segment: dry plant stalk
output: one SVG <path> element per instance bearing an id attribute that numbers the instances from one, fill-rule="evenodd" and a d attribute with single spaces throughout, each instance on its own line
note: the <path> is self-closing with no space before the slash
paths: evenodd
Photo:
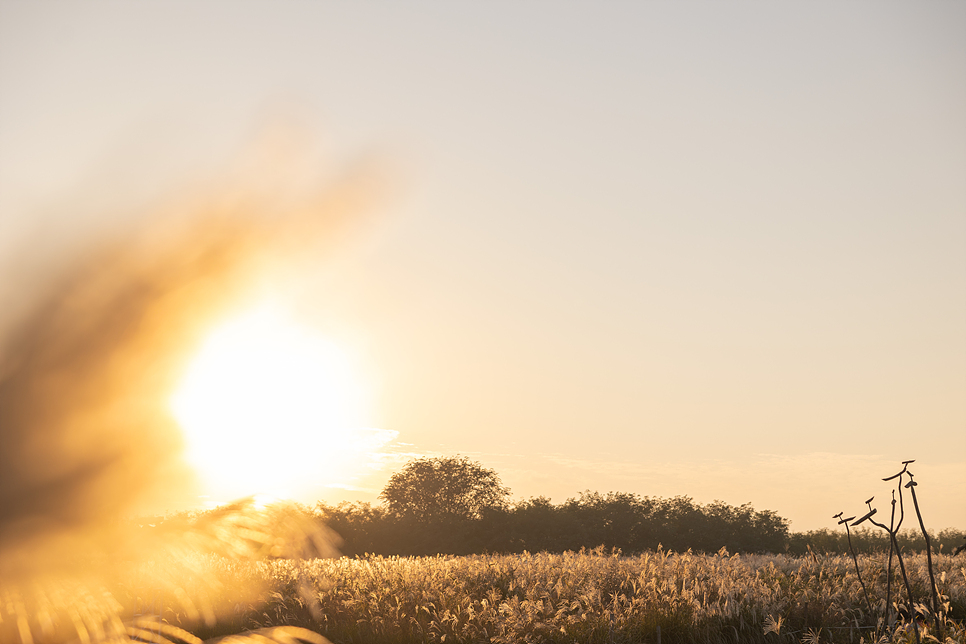
<path id="1" fill-rule="evenodd" d="M 878 511 L 871 506 L 872 498 L 865 501 L 870 510 L 862 517 L 850 525 L 854 527 L 867 521 L 887 532 L 890 539 L 890 548 L 887 572 L 887 589 L 884 622 L 888 631 L 892 631 L 891 606 L 892 556 L 896 555 L 907 596 L 907 612 L 917 644 L 921 641 L 917 610 L 903 558 L 897 539 L 898 533 L 904 518 L 903 489 L 908 489 L 911 493 L 920 529 L 925 541 L 926 559 L 930 585 L 930 601 L 935 633 L 934 637 L 942 641 L 946 619 L 941 610 L 931 550 L 931 541 L 920 511 L 916 489 L 918 485 L 909 469 L 914 460 L 902 461 L 902 469 L 897 473 L 881 480 L 886 482 L 896 480 L 896 487 L 892 492 L 890 525 L 886 526 L 872 518 Z M 858 566 L 849 534 L 849 543 L 858 574 Z M 898 522 L 896 522 L 896 494 L 897 490 L 899 510 Z M 843 519 L 839 523 L 845 522 L 848 534 L 851 519 Z M 910 480 L 903 486 L 903 478 L 907 474 Z M 841 517 L 843 513 L 839 513 L 835 518 Z"/>

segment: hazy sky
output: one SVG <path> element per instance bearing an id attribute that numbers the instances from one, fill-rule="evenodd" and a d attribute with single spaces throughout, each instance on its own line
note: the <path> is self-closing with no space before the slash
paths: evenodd
<path id="1" fill-rule="evenodd" d="M 13 298 L 24 244 L 53 257 L 163 197 L 223 173 L 264 123 L 284 113 L 316 137 L 326 163 L 335 170 L 366 154 L 386 159 L 398 184 L 380 219 L 306 274 L 294 306 L 304 321 L 356 354 L 372 391 L 369 425 L 399 434 L 380 449 L 382 469 L 360 470 L 343 497 L 372 500 L 401 459 L 410 454 L 464 454 L 498 470 L 517 498 L 545 494 L 558 503 L 586 488 L 752 504 L 793 519 L 793 530 L 832 526 L 832 513 L 857 511 L 904 459 L 914 458 L 927 525 L 966 527 L 966 4 L 951 2 L 505 2 L 455 3 L 163 2 L 0 2 L 0 297 Z"/>

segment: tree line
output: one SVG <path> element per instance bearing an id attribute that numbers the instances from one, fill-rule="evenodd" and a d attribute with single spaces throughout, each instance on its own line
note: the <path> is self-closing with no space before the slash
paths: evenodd
<path id="1" fill-rule="evenodd" d="M 781 552 L 788 540 L 788 521 L 769 511 L 756 511 L 748 504 L 736 507 L 719 502 L 701 506 L 688 497 L 665 499 L 638 496 L 634 494 L 586 492 L 561 504 L 553 504 L 545 497 L 536 497 L 503 508 L 489 509 L 478 517 L 445 521 L 420 521 L 414 517 L 395 514 L 383 506 L 374 506 L 368 503 L 343 503 L 333 507 L 319 502 L 314 509 L 315 515 L 345 540 L 340 551 L 349 556 L 372 554 L 409 556 L 414 555 L 539 552 L 560 552 L 600 546 L 619 549 L 626 553 L 662 548 L 679 551 L 688 550 L 715 552 L 724 546 L 730 552 Z"/>
<path id="2" fill-rule="evenodd" d="M 346 556 L 377 555 L 421 556 L 443 554 L 463 555 L 483 553 L 560 552 L 603 547 L 628 554 L 661 548 L 676 551 L 716 552 L 723 548 L 732 553 L 786 553 L 796 555 L 845 554 L 849 547 L 845 531 L 826 529 L 795 533 L 789 532 L 789 520 L 770 510 L 757 511 L 749 504 L 734 506 L 718 501 L 703 505 L 686 496 L 661 498 L 614 492 L 604 494 L 587 491 L 558 505 L 542 495 L 511 504 L 510 493 L 496 472 L 462 456 L 414 459 L 392 476 L 380 495 L 381 504 L 358 502 L 293 508 L 307 519 L 321 522 L 341 537 L 340 551 Z M 852 533 L 852 544 L 858 553 L 888 552 L 889 536 L 881 531 L 861 529 Z M 931 535 L 933 548 L 950 553 L 966 542 L 966 531 L 949 529 Z M 926 547 L 921 533 L 909 531 L 897 535 L 902 551 L 921 551 Z M 208 513 L 190 513 L 164 520 L 169 526 L 183 520 L 196 521 Z"/>
<path id="3" fill-rule="evenodd" d="M 788 541 L 788 521 L 771 511 L 757 511 L 749 504 L 733 506 L 717 501 L 703 506 L 684 496 L 665 499 L 615 492 L 604 494 L 588 491 L 559 505 L 542 496 L 510 504 L 509 493 L 496 472 L 464 457 L 417 458 L 391 477 L 380 497 L 384 504 L 345 503 L 334 506 L 318 503 L 313 512 L 344 539 L 343 554 L 418 555 L 537 551 L 559 552 L 602 546 L 632 552 L 658 548 L 715 552 L 723 547 L 732 552 L 782 552 Z"/>

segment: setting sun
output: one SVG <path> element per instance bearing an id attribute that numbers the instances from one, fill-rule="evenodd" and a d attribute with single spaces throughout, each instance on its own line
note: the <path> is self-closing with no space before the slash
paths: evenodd
<path id="1" fill-rule="evenodd" d="M 185 432 L 186 458 L 195 468 L 211 493 L 235 497 L 258 492 L 287 498 L 309 484 L 338 484 L 347 473 L 344 468 L 358 450 L 357 429 L 363 419 L 364 393 L 355 369 L 345 350 L 295 322 L 276 307 L 263 306 L 233 318 L 216 328 L 208 337 L 189 366 L 171 402 L 173 413 Z"/>

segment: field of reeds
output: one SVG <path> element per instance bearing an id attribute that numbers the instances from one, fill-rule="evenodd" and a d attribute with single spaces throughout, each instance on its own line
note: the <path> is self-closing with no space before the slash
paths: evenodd
<path id="1" fill-rule="evenodd" d="M 851 559 L 845 557 L 807 558 L 767 555 L 705 555 L 652 552 L 630 558 L 598 549 L 579 553 L 421 558 L 373 558 L 255 563 L 243 569 L 218 570 L 237 583 L 250 576 L 268 580 L 267 603 L 242 605 L 224 626 L 228 631 L 292 623 L 317 630 L 334 642 L 601 642 L 716 642 L 875 641 L 888 630 L 868 614 Z M 962 620 L 966 606 L 966 561 L 942 555 L 934 562 L 950 617 Z M 860 568 L 875 602 L 884 603 L 887 562 L 883 555 L 860 557 Z M 924 556 L 909 557 L 907 567 L 917 603 L 928 597 L 929 579 Z M 965 642 L 962 627 L 947 619 L 945 636 Z"/>
<path id="2" fill-rule="evenodd" d="M 580 553 L 417 557 L 246 560 L 211 555 L 173 562 L 157 559 L 117 566 L 94 585 L 63 585 L 44 595 L 47 605 L 24 603 L 5 592 L 0 633 L 4 642 L 109 641 L 119 631 L 139 641 L 194 642 L 281 625 L 307 628 L 335 643 L 500 642 L 618 643 L 625 642 L 832 642 L 915 641 L 907 619 L 890 627 L 882 623 L 888 554 L 859 556 L 859 566 L 878 616 L 869 614 L 851 558 L 840 556 L 730 555 L 725 551 L 710 555 L 656 551 L 629 557 L 600 548 Z M 944 606 L 942 641 L 966 642 L 962 625 L 966 609 L 966 558 L 939 554 L 933 561 Z M 925 555 L 905 557 L 915 603 L 925 612 L 930 588 Z M 922 641 L 934 641 L 930 620 L 921 624 Z M 274 641 L 293 641 L 276 631 Z"/>

